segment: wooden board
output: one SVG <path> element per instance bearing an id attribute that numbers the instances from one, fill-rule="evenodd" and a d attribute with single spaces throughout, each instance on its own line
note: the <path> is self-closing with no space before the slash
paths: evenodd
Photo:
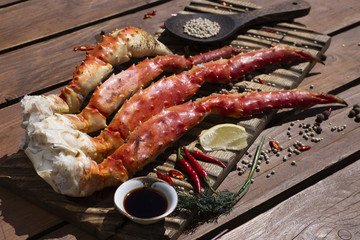
<path id="1" fill-rule="evenodd" d="M 101 237 L 105 238 L 113 235 L 125 239 L 148 239 L 149 235 L 156 239 L 163 236 L 170 238 L 177 238 L 186 225 L 188 217 L 180 214 L 175 214 L 164 221 L 151 226 L 141 226 L 141 232 L 138 231 L 139 225 L 128 221 L 124 218 L 114 209 L 112 199 L 113 189 L 108 189 L 89 198 L 79 199 L 68 198 L 54 193 L 52 189 L 37 176 L 25 155 L 20 152 L 9 157 L 0 167 L 1 178 L 0 183 L 15 190 L 21 195 L 40 204 L 49 211 L 54 212 L 68 221 Z M 273 43 L 281 43 L 293 45 L 297 43 L 298 47 L 301 47 L 321 56 L 327 48 L 330 41 L 329 37 L 312 31 L 301 25 L 294 23 L 284 23 L 276 25 L 264 26 L 241 33 L 231 44 L 251 49 L 269 46 Z M 267 86 L 248 81 L 249 87 L 262 89 L 295 88 L 309 71 L 313 64 L 305 63 L 288 68 L 268 69 L 252 74 L 251 80 L 259 77 L 275 86 Z M 224 153 L 219 151 L 212 153 L 225 161 L 229 166 L 226 171 L 204 164 L 204 166 L 211 174 L 214 186 L 218 186 L 236 163 L 245 150 L 238 153 Z M 252 143 L 274 113 L 266 114 L 258 117 L 238 122 L 246 127 L 250 135 L 248 144 Z M 180 144 L 192 144 L 201 130 L 225 119 L 211 117 L 180 140 Z M 142 174 L 151 171 L 152 167 L 160 164 L 159 169 L 164 170 L 174 167 L 175 155 L 170 150 L 159 157 L 157 162 L 148 167 Z M 180 49 L 178 44 L 174 45 L 168 44 L 180 53 L 185 51 L 188 47 L 184 46 Z M 238 5 L 231 7 L 245 10 L 249 6 L 240 1 Z M 213 3 L 205 2 L 201 7 L 207 7 L 208 11 L 215 9 Z M 164 33 L 161 38 L 174 44 L 173 40 Z M 185 10 L 194 10 L 193 5 L 197 6 L 200 2 L 193 2 L 191 7 Z M 203 91 L 211 91 L 208 87 Z M 226 121 L 235 121 L 226 118 Z"/>

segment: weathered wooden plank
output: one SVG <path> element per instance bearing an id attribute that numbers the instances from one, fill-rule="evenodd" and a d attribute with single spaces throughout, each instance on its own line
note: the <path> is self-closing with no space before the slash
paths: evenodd
<path id="1" fill-rule="evenodd" d="M 52 239 L 71 240 L 95 240 L 96 238 L 95 236 L 91 235 L 86 232 L 79 229 L 70 224 L 68 224 L 56 230 L 51 232 L 52 233 L 47 234 L 40 238 L 41 239 Z"/>
<path id="2" fill-rule="evenodd" d="M 307 0 L 311 6 L 311 9 L 309 15 L 302 17 L 297 20 L 316 32 L 320 32 L 324 34 L 332 34 L 342 29 L 344 29 L 352 25 L 356 25 L 360 20 L 360 2 L 356 0 L 344 0 L 341 5 L 337 0 L 329 0 L 325 2 L 313 0 Z M 266 1 L 268 0 L 253 0 L 252 3 L 264 6 L 277 3 L 283 0 Z"/>
<path id="3" fill-rule="evenodd" d="M 0 45 L 0 51 L 9 48 L 33 41 L 56 34 L 71 30 L 76 28 L 83 27 L 88 24 L 117 15 L 122 15 L 129 11 L 133 10 L 137 8 L 156 3 L 161 2 L 157 0 L 149 0 L 151 1 L 140 0 L 132 2 L 128 1 L 114 1 L 110 0 L 106 1 L 96 2 L 86 0 L 80 1 L 60 1 L 49 0 L 45 1 L 28 1 L 5 8 L 0 9 L 0 14 L 2 17 L 2 23 Z"/>
<path id="4" fill-rule="evenodd" d="M 359 82 L 360 70 L 359 68 L 360 58 L 359 54 L 353 54 L 360 49 L 358 38 L 357 40 L 355 36 L 360 36 L 360 27 L 358 26 L 333 37 L 330 47 L 326 53 L 327 58 L 324 65 L 316 65 L 312 71 L 312 74 L 303 81 L 301 85 L 302 88 L 308 88 L 312 86 L 314 91 L 323 91 L 327 92 L 340 87 L 352 81 L 356 81 Z"/>
<path id="5" fill-rule="evenodd" d="M 27 1 L 25 0 L 0 0 L 0 8 L 8 7 L 10 5 L 20 3 L 24 1 Z"/>
<path id="6" fill-rule="evenodd" d="M 24 199 L 4 188 L 0 186 L 0 197 L 1 201 L 0 216 L 0 239 L 25 239 L 46 229 L 64 221 L 58 218 L 44 210 L 36 205 L 30 203 Z"/>
<path id="7" fill-rule="evenodd" d="M 360 239 L 360 218 L 359 214 L 360 204 L 360 177 L 359 173 L 360 167 L 360 159 L 358 161 L 337 172 L 285 201 L 264 213 L 224 235 L 218 240 L 235 239 L 239 236 L 243 236 L 247 239 L 315 239 L 319 238 L 334 239 Z"/>

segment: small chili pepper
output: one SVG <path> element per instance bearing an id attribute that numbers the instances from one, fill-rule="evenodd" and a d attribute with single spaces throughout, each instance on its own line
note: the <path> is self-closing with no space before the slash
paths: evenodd
<path id="1" fill-rule="evenodd" d="M 96 47 L 92 46 L 88 46 L 85 45 L 83 46 L 74 47 L 73 50 L 75 51 L 87 51 L 92 50 Z"/>
<path id="2" fill-rule="evenodd" d="M 176 179 L 180 179 L 180 180 L 184 179 L 184 175 L 180 172 L 176 170 L 169 170 L 168 175 L 169 173 L 169 176 L 174 178 Z"/>
<path id="3" fill-rule="evenodd" d="M 277 33 L 273 30 L 265 30 L 266 32 L 271 33 Z"/>
<path id="4" fill-rule="evenodd" d="M 190 164 L 193 168 L 200 178 L 201 179 L 205 182 L 212 192 L 217 193 L 212 187 L 210 184 L 210 179 L 207 172 L 206 171 L 197 161 L 190 153 L 186 148 L 187 147 L 183 146 L 183 149 L 185 153 L 186 158 Z"/>
<path id="5" fill-rule="evenodd" d="M 210 163 L 214 163 L 224 168 L 226 168 L 225 164 L 219 160 L 204 153 L 195 150 L 191 152 L 191 155 L 198 160 Z"/>
<path id="6" fill-rule="evenodd" d="M 167 182 L 171 185 L 173 185 L 173 182 L 169 175 L 160 173 L 159 171 L 156 171 L 157 177 Z"/>
<path id="7" fill-rule="evenodd" d="M 270 141 L 269 143 L 271 147 L 279 151 L 281 150 L 281 149 L 278 143 L 274 141 Z"/>
<path id="8" fill-rule="evenodd" d="M 308 146 L 298 146 L 297 149 L 301 151 L 305 151 L 310 149 L 312 147 Z"/>
<path id="9" fill-rule="evenodd" d="M 156 11 L 154 10 L 152 11 L 151 11 L 147 13 L 144 15 L 144 19 L 151 18 L 156 15 Z"/>
<path id="10" fill-rule="evenodd" d="M 195 171 L 187 161 L 181 156 L 180 151 L 180 147 L 178 150 L 178 162 L 179 166 L 183 169 L 184 172 L 188 174 L 193 181 L 195 185 L 197 193 L 200 194 L 201 190 L 201 183 L 199 177 Z"/>
<path id="11" fill-rule="evenodd" d="M 263 85 L 265 85 L 264 81 L 260 78 L 258 78 L 258 81 Z"/>

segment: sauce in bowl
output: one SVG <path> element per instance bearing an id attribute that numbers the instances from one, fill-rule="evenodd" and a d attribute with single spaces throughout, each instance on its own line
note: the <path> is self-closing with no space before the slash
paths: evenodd
<path id="1" fill-rule="evenodd" d="M 149 187 L 141 187 L 131 190 L 126 196 L 124 200 L 124 207 L 127 213 L 135 217 L 142 218 L 151 218 L 159 216 L 165 213 L 168 207 L 168 201 L 165 195 L 157 189 Z"/>
<path id="2" fill-rule="evenodd" d="M 144 176 L 130 179 L 119 186 L 115 192 L 114 199 L 115 207 L 119 210 L 121 214 L 133 221 L 142 224 L 151 224 L 164 219 L 175 210 L 178 202 L 178 197 L 175 189 L 168 183 L 156 177 Z"/>

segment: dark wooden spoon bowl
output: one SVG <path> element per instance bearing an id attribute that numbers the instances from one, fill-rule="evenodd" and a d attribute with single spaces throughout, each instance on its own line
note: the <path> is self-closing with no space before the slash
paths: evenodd
<path id="1" fill-rule="evenodd" d="M 310 6 L 306 1 L 300 0 L 294 0 L 290 1 L 287 1 L 264 8 L 238 14 L 209 14 L 205 13 L 193 14 L 179 14 L 166 20 L 164 25 L 168 31 L 180 38 L 203 44 L 221 41 L 226 39 L 236 33 L 239 29 L 258 24 L 264 24 L 272 22 L 288 21 L 308 14 L 310 10 Z M 200 38 L 188 35 L 189 34 L 184 33 L 184 24 L 192 19 L 196 19 L 200 17 L 208 19 L 211 21 L 216 22 L 220 25 L 220 31 L 217 35 L 207 38 Z"/>

